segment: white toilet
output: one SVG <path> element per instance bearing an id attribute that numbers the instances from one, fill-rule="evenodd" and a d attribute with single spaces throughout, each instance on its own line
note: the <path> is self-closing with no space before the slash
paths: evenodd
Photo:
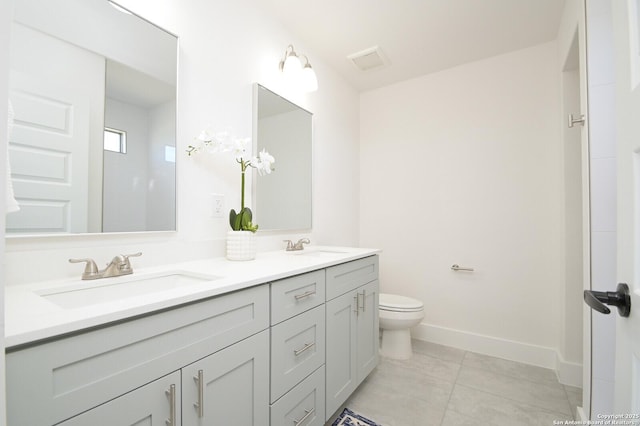
<path id="1" fill-rule="evenodd" d="M 420 323 L 424 316 L 424 306 L 422 302 L 412 298 L 391 294 L 379 293 L 379 325 L 381 337 L 380 354 L 388 358 L 405 360 L 411 358 L 412 352 L 410 328 Z"/>

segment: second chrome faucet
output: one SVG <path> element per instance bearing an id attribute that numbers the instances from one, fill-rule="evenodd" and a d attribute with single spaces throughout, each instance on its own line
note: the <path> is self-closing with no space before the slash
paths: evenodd
<path id="1" fill-rule="evenodd" d="M 94 260 L 89 258 L 83 259 L 69 259 L 69 263 L 80 263 L 85 262 L 86 264 L 85 269 L 81 277 L 84 280 L 90 280 L 102 278 L 113 277 L 130 274 L 133 272 L 129 257 L 137 257 L 142 255 L 142 252 L 126 255 L 116 255 L 104 270 L 99 270 Z"/>

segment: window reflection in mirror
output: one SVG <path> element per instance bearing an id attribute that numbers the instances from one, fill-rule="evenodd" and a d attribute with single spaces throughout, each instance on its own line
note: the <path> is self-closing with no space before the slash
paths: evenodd
<path id="1" fill-rule="evenodd" d="M 257 154 L 264 148 L 275 157 L 274 172 L 266 179 L 254 178 L 254 213 L 261 230 L 304 230 L 312 228 L 312 113 L 258 84 L 254 84 L 254 149 Z"/>

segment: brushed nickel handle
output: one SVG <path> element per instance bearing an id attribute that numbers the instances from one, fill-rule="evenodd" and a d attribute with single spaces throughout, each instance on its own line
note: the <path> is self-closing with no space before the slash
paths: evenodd
<path id="1" fill-rule="evenodd" d="M 171 384 L 168 391 L 164 391 L 169 398 L 170 404 L 170 409 L 169 418 L 165 422 L 167 426 L 176 426 L 176 388 L 175 384 Z"/>
<path id="2" fill-rule="evenodd" d="M 195 408 L 196 408 L 198 413 L 198 417 L 201 418 L 204 416 L 204 383 L 203 370 L 199 370 L 198 375 L 193 377 L 195 382 L 197 382 L 198 386 L 198 399 L 196 403 L 194 403 Z"/>
<path id="3" fill-rule="evenodd" d="M 298 301 L 308 297 L 316 294 L 316 290 L 310 290 L 300 294 L 294 296 L 297 302 Z"/>
<path id="4" fill-rule="evenodd" d="M 456 271 L 468 271 L 473 272 L 475 268 L 461 267 L 457 264 L 453 264 L 451 267 L 451 270 Z"/>
<path id="5" fill-rule="evenodd" d="M 367 290 L 363 289 L 362 295 L 363 297 L 362 310 L 363 314 L 365 312 L 366 302 L 366 291 Z"/>
<path id="6" fill-rule="evenodd" d="M 311 408 L 311 410 L 306 410 L 305 408 L 305 414 L 302 418 L 298 420 L 294 419 L 294 426 L 297 426 L 302 423 L 308 418 L 315 413 L 315 408 Z"/>
<path id="7" fill-rule="evenodd" d="M 573 128 L 575 124 L 581 124 L 583 127 L 585 123 L 585 115 L 583 114 L 579 114 L 577 119 L 573 114 L 569 114 L 568 117 L 568 126 L 569 128 Z"/>
<path id="8" fill-rule="evenodd" d="M 133 254 L 121 255 L 126 258 L 133 257 L 138 257 L 142 256 L 142 252 L 138 252 Z"/>
<path id="9" fill-rule="evenodd" d="M 298 349 L 294 349 L 294 355 L 297 356 L 301 355 L 301 354 L 315 346 L 315 342 L 310 342 L 312 343 L 306 343 L 302 348 Z"/>
<path id="10" fill-rule="evenodd" d="M 67 260 L 71 263 L 80 263 L 84 262 L 86 263 L 84 271 L 81 277 L 83 281 L 84 280 L 99 278 L 100 276 L 99 270 L 94 260 L 90 258 L 79 259 L 72 258 Z"/>

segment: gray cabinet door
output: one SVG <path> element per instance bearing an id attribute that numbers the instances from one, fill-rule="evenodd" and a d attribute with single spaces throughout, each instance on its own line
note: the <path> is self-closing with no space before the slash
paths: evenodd
<path id="1" fill-rule="evenodd" d="M 205 425 L 246 426 L 269 426 L 269 331 L 265 330 L 209 356 L 182 369 L 182 397 L 183 403 L 182 412 L 184 425 L 194 426 Z"/>
<path id="2" fill-rule="evenodd" d="M 326 410 L 325 421 L 332 415 L 357 387 L 356 355 L 357 331 L 357 317 L 355 312 L 357 299 L 356 291 L 352 291 L 327 302 L 326 307 Z"/>
<path id="3" fill-rule="evenodd" d="M 378 303 L 379 294 L 378 285 L 378 279 L 368 284 L 357 289 L 359 302 L 359 308 L 357 324 L 357 379 L 359 384 L 365 379 L 378 363 L 379 355 L 379 326 Z"/>
<path id="4" fill-rule="evenodd" d="M 114 425 L 157 426 L 179 426 L 181 423 L 180 400 L 180 372 L 175 372 L 88 411 L 61 423 L 60 426 L 110 426 Z"/>

